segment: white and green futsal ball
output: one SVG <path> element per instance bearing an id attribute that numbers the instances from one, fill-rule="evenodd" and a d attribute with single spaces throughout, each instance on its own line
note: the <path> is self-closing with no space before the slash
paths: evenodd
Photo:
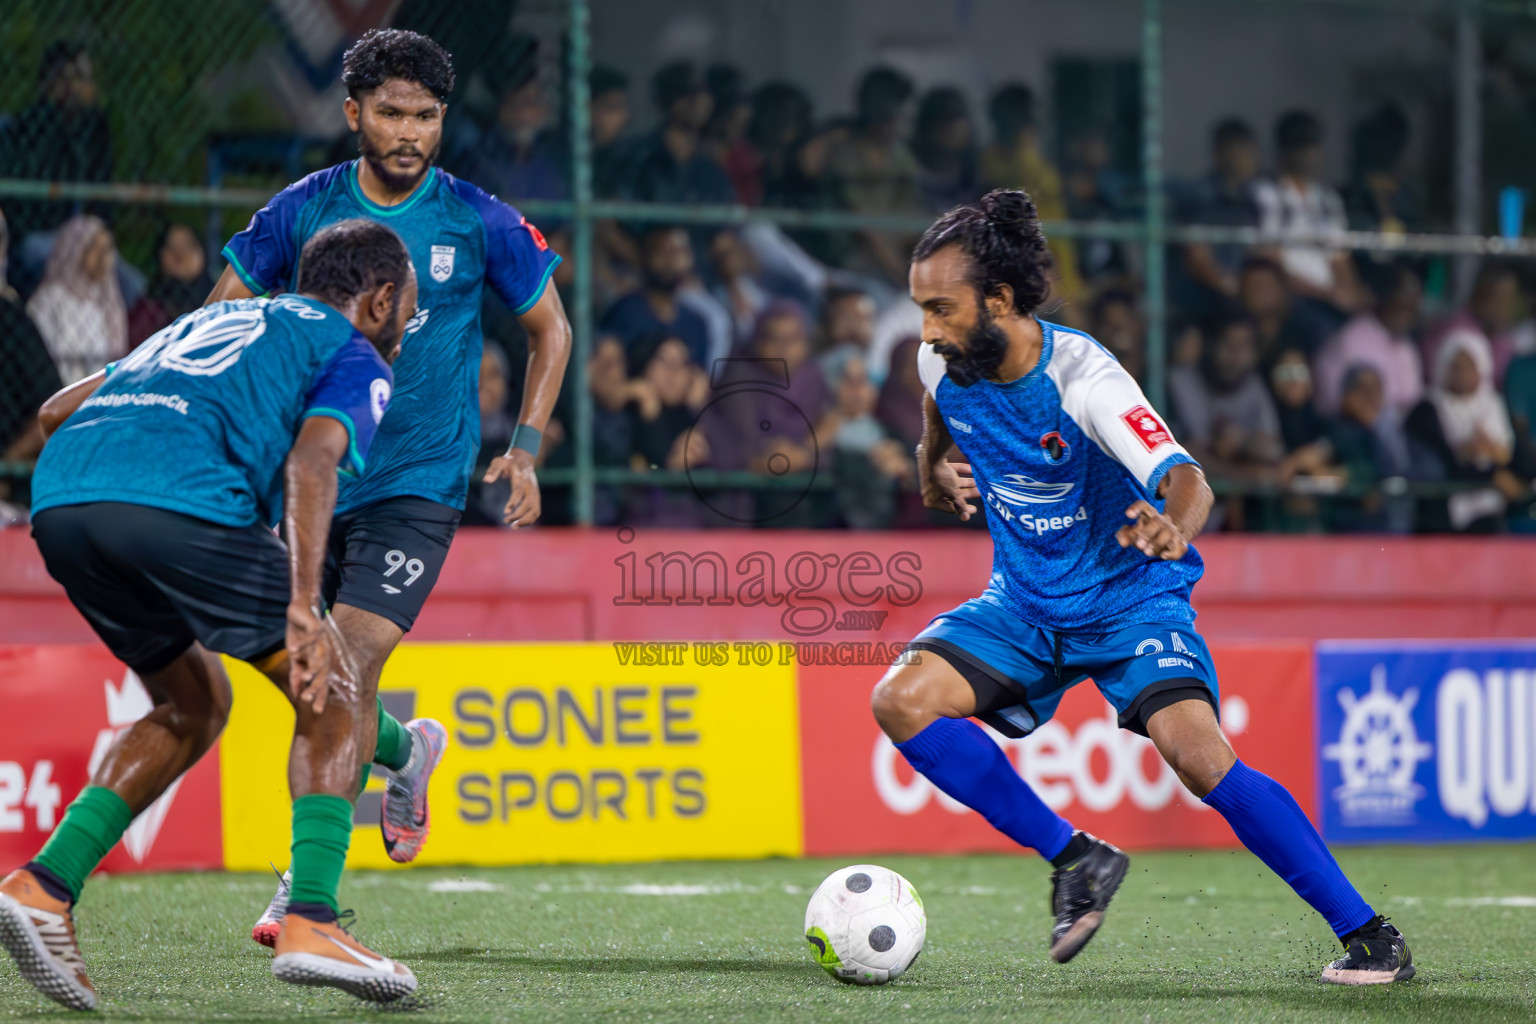
<path id="1" fill-rule="evenodd" d="M 926 935 L 926 917 L 923 904 L 914 887 L 898 873 L 876 865 L 853 865 L 834 872 L 818 888 L 808 904 L 804 930 L 815 960 L 833 977 L 844 982 L 867 985 L 885 984 L 906 972 L 922 950 Z"/>

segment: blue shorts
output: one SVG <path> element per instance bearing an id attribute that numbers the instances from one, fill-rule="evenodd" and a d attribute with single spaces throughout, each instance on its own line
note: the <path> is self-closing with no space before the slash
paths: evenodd
<path id="1" fill-rule="evenodd" d="M 977 695 L 977 716 L 1007 736 L 1025 736 L 1052 717 L 1065 691 L 1088 677 L 1118 712 L 1120 726 L 1145 735 L 1145 718 L 1176 699 L 1204 698 L 1218 709 L 1219 690 L 1209 651 L 1202 637 L 1186 623 L 1151 623 L 1134 625 L 1106 633 L 1056 633 L 1025 622 L 994 603 L 978 597 L 933 619 L 908 646 L 942 655 L 970 682 Z"/>

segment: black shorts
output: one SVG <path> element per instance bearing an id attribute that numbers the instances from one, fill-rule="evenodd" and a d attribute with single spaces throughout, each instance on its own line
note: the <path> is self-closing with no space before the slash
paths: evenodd
<path id="1" fill-rule="evenodd" d="M 461 518 L 460 510 L 423 498 L 407 496 L 383 500 L 335 517 L 331 530 L 322 592 L 328 608 L 343 603 L 379 615 L 409 632 L 439 576 Z"/>
<path id="2" fill-rule="evenodd" d="M 231 527 L 170 511 L 127 503 L 100 502 L 45 509 L 33 518 L 32 531 L 47 568 L 112 653 L 140 675 L 163 669 L 198 641 L 207 649 L 256 662 L 284 647 L 290 593 L 287 549 L 271 531 L 261 526 Z"/>

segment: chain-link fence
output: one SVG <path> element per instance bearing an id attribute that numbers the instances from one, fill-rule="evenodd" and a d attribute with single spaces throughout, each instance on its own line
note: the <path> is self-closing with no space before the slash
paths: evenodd
<path id="1" fill-rule="evenodd" d="M 11 2 L 0 19 L 0 208 L 9 220 L 7 338 L 0 363 L 0 460 L 10 466 L 9 500 L 24 503 L 26 465 L 37 449 L 26 414 L 42 392 L 197 305 L 221 268 L 217 250 L 276 189 L 357 152 L 341 116 L 340 55 L 365 29 L 386 24 L 426 31 L 453 52 L 459 76 L 440 162 L 527 211 L 569 259 L 558 280 L 579 341 L 543 465 L 548 521 L 882 526 L 926 524 L 910 460 L 919 387 L 908 370 L 918 328 L 903 292 L 907 250 L 935 212 L 993 186 L 1025 186 L 1035 197 L 1057 260 L 1055 320 L 1093 332 L 1135 375 L 1209 467 L 1226 527 L 1296 530 L 1524 528 L 1535 471 L 1524 358 L 1536 358 L 1536 330 L 1528 330 L 1524 196 L 1529 180 L 1536 23 L 1521 4 L 1085 0 L 1068 11 L 1043 3 L 720 2 L 704 8 L 658 0 L 540 0 L 336 5 L 307 0 Z M 701 427 L 700 411 L 719 398 L 709 363 L 758 352 L 774 329 L 823 379 L 791 389 L 807 429 L 777 438 L 788 455 L 721 456 L 739 443 Z M 678 296 L 704 326 L 687 397 L 655 417 L 665 360 L 619 331 L 616 304 L 647 289 L 646 247 L 662 226 L 683 228 L 694 269 Z M 1445 336 L 1458 325 L 1481 337 L 1491 362 L 1475 393 L 1505 397 L 1508 440 L 1432 436 L 1436 364 Z M 34 302 L 64 240 L 88 259 L 100 230 L 69 224 L 84 215 L 109 228 L 116 269 L 56 341 L 61 316 Z M 487 303 L 486 423 L 514 407 L 525 350 L 515 318 Z M 1392 360 L 1412 349 L 1419 367 L 1405 375 Z M 1412 324 L 1391 319 L 1413 291 Z"/>

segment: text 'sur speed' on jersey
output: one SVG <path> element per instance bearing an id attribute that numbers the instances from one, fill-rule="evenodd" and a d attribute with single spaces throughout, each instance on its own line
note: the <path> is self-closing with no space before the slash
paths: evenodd
<path id="1" fill-rule="evenodd" d="M 65 422 L 44 447 L 33 478 L 33 511 L 98 502 L 119 502 L 165 509 L 234 528 L 271 523 L 281 516 L 283 464 L 306 418 L 329 416 L 347 427 L 351 443 L 341 468 L 344 478 L 361 474 L 379 423 L 390 403 L 392 376 L 389 366 L 343 314 L 317 300 L 287 294 L 276 298 L 219 302 L 178 319 L 111 367 L 104 382 Z"/>
<path id="2" fill-rule="evenodd" d="M 223 250 L 224 257 L 254 294 L 293 289 L 302 245 L 320 229 L 341 220 L 364 216 L 393 228 L 405 243 L 418 275 L 418 308 L 394 366 L 396 393 L 390 416 L 379 432 L 369 470 L 362 478 L 342 484 L 337 511 L 346 512 L 392 497 L 417 496 L 462 509 L 479 443 L 478 377 L 482 341 L 480 315 L 483 287 L 488 282 L 513 312 L 521 316 L 539 300 L 559 258 L 519 212 L 472 185 L 434 167 L 408 199 L 392 207 L 379 206 L 362 194 L 355 161 L 313 173 L 276 195 Z"/>
<path id="3" fill-rule="evenodd" d="M 1018 380 L 1001 384 L 985 380 L 964 388 L 946 376 L 944 359 L 928 344 L 919 346 L 919 374 L 957 445 L 972 467 L 994 543 L 993 571 L 983 600 L 993 601 L 1030 624 L 1061 632 L 1106 632 L 1138 622 L 1193 622 L 1189 591 L 1204 569 L 1193 546 L 1179 562 L 1151 559 L 1134 547 L 1120 548 L 1114 533 L 1129 521 L 1124 512 L 1138 498 L 1162 507 L 1155 497 L 1159 483 L 1173 465 L 1193 462 L 1149 405 L 1135 381 L 1102 346 L 1086 334 L 1041 321 L 1042 349 L 1036 366 Z"/>

